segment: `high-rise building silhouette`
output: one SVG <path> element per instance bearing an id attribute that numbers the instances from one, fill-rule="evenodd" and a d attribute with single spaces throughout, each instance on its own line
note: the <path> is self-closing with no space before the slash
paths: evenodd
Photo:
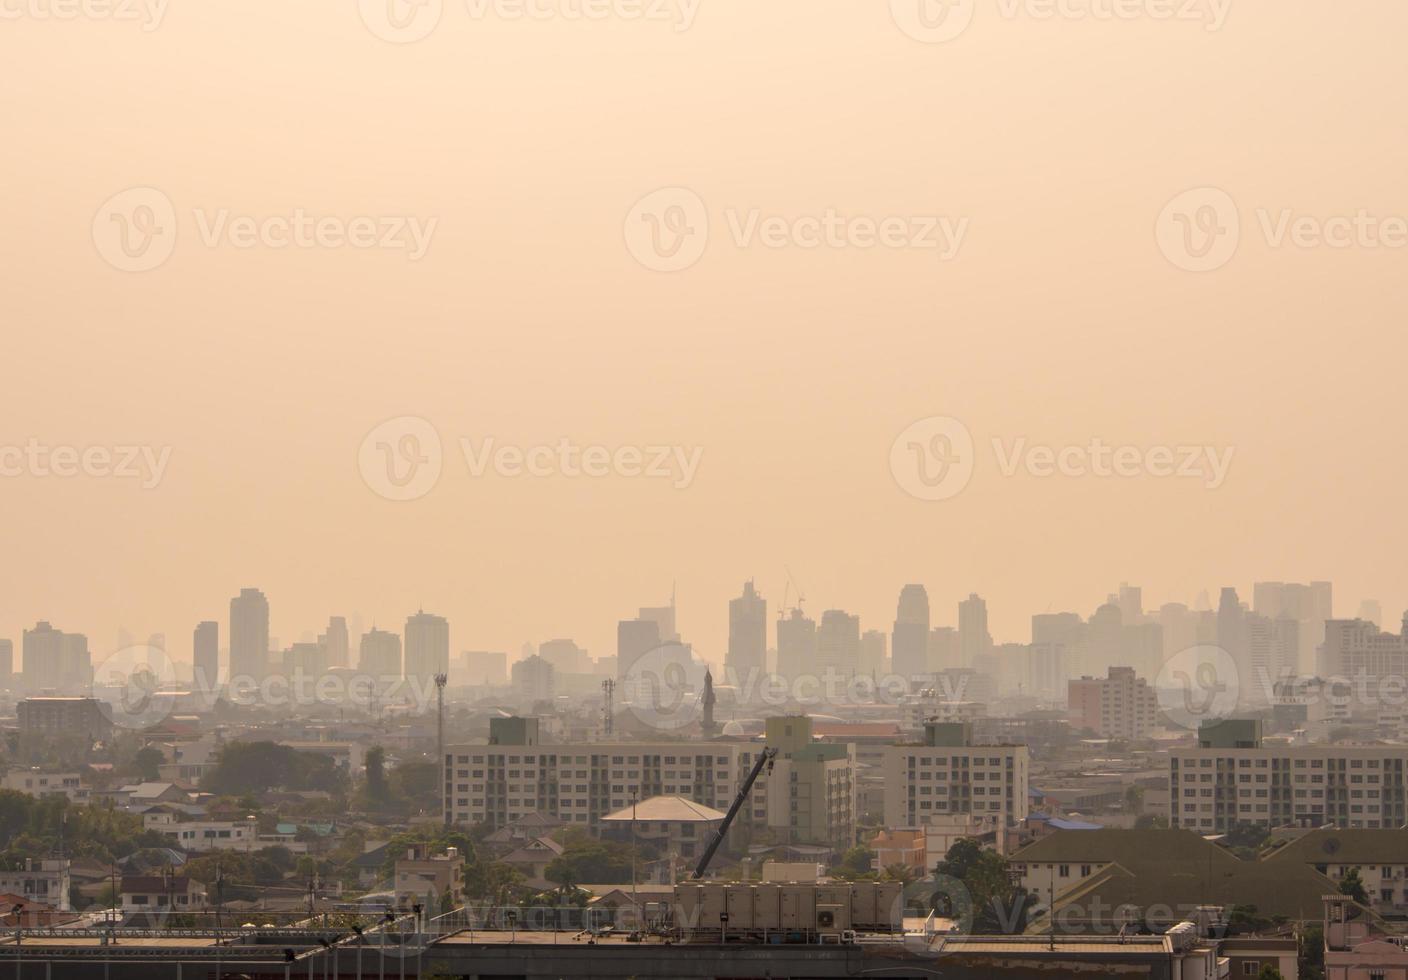
<path id="1" fill-rule="evenodd" d="M 800 608 L 793 607 L 785 618 L 779 619 L 777 623 L 777 673 L 790 681 L 813 672 L 817 651 L 817 630 L 815 621 L 805 616 Z"/>
<path id="2" fill-rule="evenodd" d="M 6 639 L 0 639 L 0 690 L 10 689 L 14 683 L 14 668 L 13 641 Z"/>
<path id="3" fill-rule="evenodd" d="M 448 672 L 449 662 L 449 628 L 447 619 L 420 611 L 408 618 L 405 625 L 404 664 L 405 677 L 423 685 L 432 684 L 435 675 Z"/>
<path id="4" fill-rule="evenodd" d="M 203 621 L 197 625 L 193 633 L 193 682 L 195 690 L 204 693 L 211 693 L 219 688 L 219 630 L 218 623 L 214 621 Z"/>
<path id="5" fill-rule="evenodd" d="M 327 664 L 329 668 L 351 667 L 350 654 L 350 637 L 347 620 L 340 616 L 331 616 L 326 632 L 319 637 L 319 643 L 324 647 Z"/>
<path id="6" fill-rule="evenodd" d="M 767 669 L 767 601 L 755 591 L 754 582 L 750 580 L 744 584 L 742 595 L 729 601 L 729 632 L 726 665 L 730 682 L 737 686 L 749 684 L 749 678 L 759 676 Z"/>
<path id="7" fill-rule="evenodd" d="M 86 635 L 65 633 L 56 629 L 48 621 L 39 621 L 33 630 L 24 631 L 22 647 L 24 685 L 31 691 L 53 690 L 57 692 L 85 690 L 92 682 L 93 670 Z"/>
<path id="8" fill-rule="evenodd" d="M 861 637 L 861 648 L 859 672 L 877 681 L 890 670 L 888 663 L 888 636 L 882 630 L 866 630 Z"/>
<path id="9" fill-rule="evenodd" d="M 931 668 L 928 654 L 930 623 L 930 609 L 926 588 L 919 584 L 910 584 L 903 587 L 899 597 L 896 618 L 893 626 L 891 644 L 891 659 L 893 672 L 908 679 L 928 673 Z"/>
<path id="10" fill-rule="evenodd" d="M 623 686 L 622 695 L 629 698 L 630 694 L 624 687 L 632 676 L 638 660 L 648 652 L 661 646 L 662 638 L 659 620 L 641 617 L 633 620 L 623 620 L 618 623 L 617 650 L 617 666 L 618 680 Z"/>
<path id="11" fill-rule="evenodd" d="M 823 613 L 817 632 L 816 645 L 816 668 L 813 673 L 824 680 L 832 673 L 848 681 L 858 672 L 860 658 L 860 621 L 858 616 L 851 615 L 841 610 L 828 610 Z"/>
<path id="12" fill-rule="evenodd" d="M 374 627 L 363 635 L 360 642 L 358 668 L 361 673 L 371 676 L 383 688 L 402 677 L 402 650 L 400 637 L 396 634 L 378 629 Z"/>
<path id="13" fill-rule="evenodd" d="M 259 589 L 245 588 L 230 602 L 229 655 L 229 679 L 249 678 L 261 682 L 269 673 L 270 637 L 270 615 L 268 599 Z"/>
<path id="14" fill-rule="evenodd" d="M 969 598 L 959 603 L 959 638 L 961 666 L 973 666 L 978 659 L 987 655 L 992 646 L 992 638 L 988 628 L 988 615 L 985 600 L 976 594 L 970 594 Z"/>

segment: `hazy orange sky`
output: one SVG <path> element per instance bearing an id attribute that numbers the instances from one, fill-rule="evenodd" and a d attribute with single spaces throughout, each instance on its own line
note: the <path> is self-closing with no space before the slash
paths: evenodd
<path id="1" fill-rule="evenodd" d="M 971 590 L 987 596 L 998 640 L 1026 640 L 1031 612 L 1093 609 L 1122 579 L 1143 585 L 1148 606 L 1258 579 L 1333 579 L 1339 615 L 1378 597 L 1391 624 L 1406 604 L 1403 429 L 1408 249 L 1356 240 L 1350 247 L 1302 247 L 1267 233 L 1281 216 L 1408 216 L 1407 6 L 1397 0 L 1337 4 L 1233 0 L 1222 27 L 1176 18 L 1080 18 L 982 0 L 962 36 L 931 44 L 901 30 L 904 2 L 700 0 L 692 24 L 613 16 L 523 18 L 447 0 L 437 27 L 417 43 L 393 44 L 369 29 L 358 4 L 171 0 L 159 23 L 50 16 L 49 0 L 5 0 L 0 26 L 6 178 L 0 185 L 0 317 L 5 345 L 0 446 L 171 447 L 159 485 L 99 476 L 3 476 L 0 637 L 43 619 L 89 634 L 98 655 L 118 634 L 165 631 L 184 660 L 195 621 L 219 618 L 224 644 L 230 596 L 250 585 L 270 595 L 274 634 L 287 644 L 339 613 L 398 627 L 419 605 L 450 617 L 453 649 L 517 649 L 522 642 L 571 635 L 597 655 L 614 653 L 614 621 L 679 589 L 681 630 L 707 658 L 722 658 L 729 598 L 752 576 L 777 611 L 789 565 L 815 613 L 837 605 L 888 631 L 901 585 L 924 581 L 941 624 Z M 703 451 L 686 488 L 659 479 L 472 476 L 456 446 L 460 437 L 514 445 L 683 446 Z M 1003 475 L 991 443 L 1233 448 L 1221 487 L 1179 478 Z M 264 219 L 300 210 L 319 217 L 398 216 L 437 224 L 423 259 L 399 249 L 207 245 L 201 224 L 221 212 Z M 767 247 L 734 235 L 755 209 L 760 216 L 966 219 L 962 249 Z M 977 443 L 976 471 L 963 494 L 935 503 L 907 495 L 890 469 L 891 444 L 911 423 L 934 415 L 961 419 Z M 373 492 L 359 471 L 358 448 L 379 423 L 408 415 L 431 422 L 446 446 L 441 479 L 420 499 L 394 503 Z M 708 246 L 689 269 L 660 273 L 636 260 L 622 231 L 637 202 L 660 187 L 690 190 L 708 210 Z M 1224 190 L 1241 216 L 1240 248 L 1220 269 L 1190 273 L 1161 250 L 1160 214 L 1176 196 L 1198 187 Z M 171 259 L 144 273 L 115 269 L 95 235 L 106 200 L 131 187 L 154 187 L 173 203 L 177 236 Z"/>

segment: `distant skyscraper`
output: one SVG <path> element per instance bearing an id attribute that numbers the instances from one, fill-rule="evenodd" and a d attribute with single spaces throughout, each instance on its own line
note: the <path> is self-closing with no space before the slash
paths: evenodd
<path id="1" fill-rule="evenodd" d="M 930 624 L 930 609 L 926 588 L 921 584 L 908 584 L 902 589 L 898 602 L 896 618 L 892 629 L 891 652 L 892 669 L 898 675 L 909 678 L 928 673 L 930 669 L 928 651 Z"/>
<path id="2" fill-rule="evenodd" d="M 193 680 L 195 690 L 205 693 L 213 692 L 219 688 L 219 668 L 218 623 L 214 621 L 205 621 L 198 624 L 193 633 Z"/>
<path id="3" fill-rule="evenodd" d="M 1361 602 L 1356 618 L 1369 622 L 1382 630 L 1383 620 L 1383 615 L 1381 603 L 1375 599 L 1366 599 Z"/>
<path id="4" fill-rule="evenodd" d="M 859 668 L 860 658 L 860 621 L 858 616 L 851 615 L 841 610 L 828 610 L 823 613 L 817 632 L 815 670 L 810 672 L 825 680 L 829 671 L 848 681 L 854 677 Z"/>
<path id="5" fill-rule="evenodd" d="M 861 653 L 859 669 L 861 673 L 878 681 L 885 674 L 889 672 L 887 651 L 888 645 L 887 636 L 882 630 L 866 630 L 861 637 Z"/>
<path id="6" fill-rule="evenodd" d="M 729 601 L 729 633 L 726 666 L 729 673 L 728 682 L 741 687 L 749 684 L 749 678 L 759 676 L 767 669 L 767 601 L 755 591 L 753 580 L 744 584 L 742 595 Z"/>
<path id="7" fill-rule="evenodd" d="M 1124 624 L 1133 625 L 1139 623 L 1143 617 L 1142 596 L 1142 591 L 1141 587 L 1121 584 L 1118 600 Z"/>
<path id="8" fill-rule="evenodd" d="M 347 620 L 340 616 L 331 616 L 326 632 L 320 636 L 319 641 L 325 649 L 326 661 L 329 668 L 350 667 L 350 638 Z"/>
<path id="9" fill-rule="evenodd" d="M 426 613 L 422 610 L 407 619 L 405 627 L 405 675 L 407 679 L 414 679 L 421 685 L 430 685 L 437 674 L 449 672 L 449 628 L 446 618 Z"/>
<path id="10" fill-rule="evenodd" d="M 1317 651 L 1326 639 L 1325 622 L 1333 617 L 1333 585 L 1327 581 L 1314 581 L 1308 584 L 1272 582 L 1254 583 L 1253 612 L 1271 619 L 1289 618 L 1298 622 L 1298 670 L 1307 675 L 1317 670 Z"/>
<path id="11" fill-rule="evenodd" d="M 672 593 L 670 606 L 660 607 L 641 607 L 638 619 L 656 622 L 660 643 L 666 643 L 679 642 L 680 636 L 677 630 L 675 601 Z"/>
<path id="12" fill-rule="evenodd" d="M 517 661 L 512 668 L 512 683 L 515 695 L 521 702 L 530 703 L 537 701 L 550 700 L 555 696 L 555 671 L 553 665 L 539 654 Z"/>
<path id="13" fill-rule="evenodd" d="M 270 634 L 270 617 L 268 600 L 259 589 L 245 588 L 230 603 L 229 658 L 229 679 L 250 678 L 261 682 L 269 673 Z"/>
<path id="14" fill-rule="evenodd" d="M 385 688 L 402 677 L 402 657 L 401 638 L 395 634 L 374 627 L 362 636 L 360 643 L 358 668 L 361 673 L 371 676 L 377 681 L 380 688 Z"/>
<path id="15" fill-rule="evenodd" d="M 954 627 L 934 627 L 929 632 L 927 649 L 928 673 L 933 674 L 946 670 L 957 669 L 960 665 L 960 648 L 958 632 Z"/>
<path id="16" fill-rule="evenodd" d="M 14 680 L 14 670 L 13 641 L 6 639 L 0 639 L 0 690 L 12 688 Z"/>
<path id="17" fill-rule="evenodd" d="M 992 646 L 992 639 L 988 626 L 988 615 L 985 601 L 976 594 L 970 594 L 969 598 L 959 603 L 959 638 L 962 666 L 972 666 L 978 658 L 986 656 Z"/>
<path id="18" fill-rule="evenodd" d="M 623 620 L 618 623 L 617 652 L 618 681 L 625 684 L 632 675 L 632 670 L 641 656 L 661 646 L 662 640 L 660 624 L 657 620 L 642 617 L 634 620 Z M 627 691 L 623 690 L 621 695 L 628 697 Z"/>
<path id="19" fill-rule="evenodd" d="M 594 666 L 588 652 L 571 639 L 560 638 L 547 641 L 540 645 L 537 654 L 552 665 L 556 677 L 565 674 L 591 674 Z"/>
<path id="20" fill-rule="evenodd" d="M 777 623 L 777 673 L 789 681 L 812 672 L 817 652 L 817 630 L 815 621 L 805 616 L 800 608 L 792 608 L 786 618 L 779 619 Z"/>
<path id="21" fill-rule="evenodd" d="M 25 685 L 30 691 L 52 690 L 59 692 L 85 690 L 92 682 L 93 669 L 86 636 L 79 634 L 68 634 L 54 628 L 47 621 L 39 621 L 33 630 L 25 631 L 23 637 L 23 676 Z"/>

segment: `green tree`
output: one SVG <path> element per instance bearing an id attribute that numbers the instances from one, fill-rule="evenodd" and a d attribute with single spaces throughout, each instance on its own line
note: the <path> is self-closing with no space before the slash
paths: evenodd
<path id="1" fill-rule="evenodd" d="M 366 791 L 368 798 L 375 803 L 385 803 L 389 798 L 389 792 L 385 774 L 385 749 L 378 745 L 368 750 L 365 757 L 365 769 Z"/>
<path id="2" fill-rule="evenodd" d="M 324 791 L 340 793 L 345 790 L 346 776 L 336 769 L 332 759 L 312 753 L 299 752 L 289 747 L 270 742 L 233 742 L 225 745 L 214 768 L 202 780 L 201 789 L 215 794 L 234 795 L 263 792 L 277 788 L 295 791 Z"/>
<path id="3" fill-rule="evenodd" d="M 159 779 L 159 766 L 165 762 L 165 758 L 160 750 L 150 747 L 145 747 L 137 752 L 134 757 L 133 764 L 134 769 L 144 781 L 154 782 Z"/>
<path id="4" fill-rule="evenodd" d="M 1349 896 L 1357 903 L 1366 907 L 1370 902 L 1358 868 L 1354 867 L 1345 872 L 1338 883 L 1341 894 Z"/>
<path id="5" fill-rule="evenodd" d="M 1013 883 L 1008 873 L 1008 862 L 996 852 L 984 849 L 975 840 L 966 838 L 955 843 L 935 870 L 937 875 L 950 878 L 962 884 L 971 898 L 972 930 L 973 934 L 1013 934 L 1025 931 L 1027 918 L 1034 898 Z M 962 915 L 963 909 L 952 908 L 953 896 L 940 888 L 935 897 L 934 910 L 944 916 Z"/>
<path id="6" fill-rule="evenodd" d="M 1257 980 L 1284 980 L 1283 975 L 1275 965 L 1268 963 L 1263 965 L 1257 977 Z"/>

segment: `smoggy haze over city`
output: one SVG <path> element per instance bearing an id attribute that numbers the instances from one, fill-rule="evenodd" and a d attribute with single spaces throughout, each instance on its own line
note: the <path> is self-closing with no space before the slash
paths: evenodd
<path id="1" fill-rule="evenodd" d="M 901 584 L 925 582 L 940 624 L 971 591 L 987 597 L 995 639 L 1027 640 L 1033 612 L 1093 610 L 1122 580 L 1142 585 L 1147 608 L 1265 579 L 1335 582 L 1337 616 L 1377 598 L 1392 629 L 1405 605 L 1401 511 L 1405 260 L 1388 227 L 1348 248 L 1301 243 L 1281 218 L 1407 215 L 1400 50 L 1408 8 L 1387 0 L 1340 6 L 1232 3 L 1223 22 L 979 16 L 962 37 L 937 45 L 909 36 L 885 5 L 701 3 L 690 22 L 472 19 L 455 3 L 417 44 L 387 43 L 348 5 L 204 3 L 168 6 L 159 25 L 24 16 L 3 25 L 8 179 L 0 185 L 0 320 L 5 324 L 2 445 L 170 449 L 159 478 L 21 474 L 0 478 L 6 521 L 0 637 L 47 619 L 105 649 L 119 633 L 165 633 L 182 660 L 195 622 L 226 617 L 230 597 L 252 585 L 270 596 L 273 635 L 288 644 L 343 614 L 395 628 L 422 606 L 450 619 L 453 649 L 505 649 L 568 635 L 600 657 L 614 652 L 616 621 L 679 594 L 681 630 L 707 660 L 723 659 L 727 602 L 751 576 L 776 612 L 790 571 L 813 614 L 839 606 L 886 630 Z M 460 445 L 670 447 L 697 454 L 690 478 L 472 475 Z M 1020 439 L 1023 447 L 1208 447 L 1228 462 L 1221 482 L 1166 476 L 1033 475 L 1026 455 L 1003 474 Z M 934 247 L 829 247 L 771 247 L 747 232 L 752 214 L 787 217 L 943 217 Z M 407 249 L 239 246 L 219 217 L 290 215 L 404 217 Z M 915 422 L 956 418 L 974 438 L 972 482 L 947 500 L 920 500 L 896 471 L 891 448 Z M 393 501 L 369 483 L 358 453 L 383 422 L 425 419 L 444 445 L 440 479 L 417 500 Z M 684 189 L 708 207 L 708 245 L 689 268 L 662 272 L 632 250 L 634 208 L 660 188 Z M 157 268 L 128 272 L 104 250 L 105 204 L 129 188 L 156 188 L 178 215 L 176 251 Z M 1210 188 L 1226 193 L 1240 214 L 1240 248 L 1205 272 L 1172 254 L 1160 217 L 1183 193 Z"/>

